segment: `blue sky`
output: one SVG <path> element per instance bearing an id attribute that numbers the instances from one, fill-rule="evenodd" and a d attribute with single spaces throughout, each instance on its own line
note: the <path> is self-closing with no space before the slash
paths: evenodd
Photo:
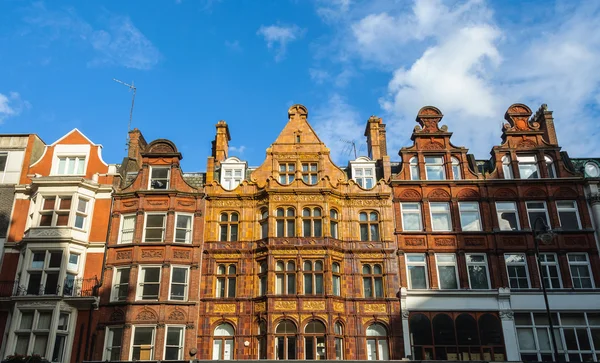
<path id="1" fill-rule="evenodd" d="M 182 163 L 185 171 L 204 171 L 217 120 L 227 120 L 232 136 L 230 153 L 259 166 L 266 151 L 287 121 L 287 108 L 297 102 L 309 108 L 309 121 L 330 148 L 335 161 L 344 166 L 351 157 L 343 140 L 355 140 L 364 155 L 364 124 L 370 115 L 382 116 L 388 131 L 388 152 L 395 161 L 400 147 L 409 145 L 416 113 L 423 105 L 436 105 L 444 114 L 455 145 L 465 145 L 478 158 L 487 158 L 493 145 L 499 144 L 504 113 L 511 103 L 527 103 L 534 111 L 545 102 L 554 113 L 561 146 L 572 156 L 597 156 L 600 108 L 600 1 L 492 1 L 292 0 L 254 1 L 232 0 L 90 1 L 59 1 L 33 2 L 10 0 L 0 2 L 0 133 L 37 133 L 49 144 L 76 126 L 95 142 L 103 144 L 105 161 L 118 164 L 124 155 L 131 93 L 112 78 L 135 83 L 138 88 L 132 126 L 140 128 L 148 141 L 158 138 L 172 139 L 184 156 Z"/>

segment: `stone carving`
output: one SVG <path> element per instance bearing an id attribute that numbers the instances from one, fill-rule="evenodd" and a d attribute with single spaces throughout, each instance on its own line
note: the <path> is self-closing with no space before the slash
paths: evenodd
<path id="1" fill-rule="evenodd" d="M 132 207 L 136 205 L 137 205 L 137 201 L 132 201 L 128 202 L 123 202 L 123 205 L 126 207 Z"/>
<path id="2" fill-rule="evenodd" d="M 431 106 L 425 106 L 418 111 L 417 122 L 421 125 L 416 127 L 415 128 L 415 132 L 428 133 L 435 133 L 441 131 L 438 124 L 441 120 L 443 116 L 440 110 L 435 107 Z"/>
<path id="3" fill-rule="evenodd" d="M 480 238 L 465 238 L 465 245 L 468 246 L 480 246 L 484 244 L 484 240 Z"/>
<path id="4" fill-rule="evenodd" d="M 385 304 L 367 304 L 363 305 L 363 312 L 368 313 L 384 313 L 388 310 L 387 309 Z"/>
<path id="5" fill-rule="evenodd" d="M 434 200 L 432 199 L 441 200 L 449 200 L 450 198 L 450 194 L 446 191 L 442 189 L 436 189 L 434 190 L 428 194 L 428 198 Z"/>
<path id="6" fill-rule="evenodd" d="M 443 150 L 444 148 L 444 147 L 441 143 L 435 142 L 430 142 L 428 143 L 423 145 L 422 148 L 424 150 Z"/>
<path id="7" fill-rule="evenodd" d="M 555 197 L 560 198 L 568 198 L 572 199 L 577 198 L 577 194 L 573 189 L 565 187 L 560 187 L 554 194 Z"/>
<path id="8" fill-rule="evenodd" d="M 303 309 L 306 310 L 325 310 L 325 302 L 323 301 L 306 301 L 304 302 L 303 303 Z"/>
<path id="9" fill-rule="evenodd" d="M 160 139 L 162 140 L 157 140 L 152 142 L 150 145 L 148 152 L 151 153 L 172 153 L 177 152 L 175 146 L 170 141 L 165 139 Z"/>
<path id="10" fill-rule="evenodd" d="M 28 237 L 69 237 L 71 233 L 70 228 L 50 228 L 37 227 L 29 229 Z"/>
<path id="11" fill-rule="evenodd" d="M 277 310 L 296 310 L 297 308 L 297 306 L 296 301 L 275 301 L 274 304 L 274 309 Z"/>
<path id="12" fill-rule="evenodd" d="M 132 251 L 130 250 L 125 250 L 121 251 L 118 251 L 116 254 L 116 259 L 119 260 L 124 260 L 131 259 L 132 253 Z"/>
<path id="13" fill-rule="evenodd" d="M 361 259 L 380 259 L 384 257 L 383 254 L 379 253 L 357 253 L 357 257 Z"/>
<path id="14" fill-rule="evenodd" d="M 519 237 L 503 237 L 502 240 L 503 245 L 508 246 L 518 246 L 523 244 L 523 242 L 521 238 Z"/>
<path id="15" fill-rule="evenodd" d="M 214 305 L 213 306 L 213 312 L 218 313 L 235 313 L 236 309 L 236 304 L 216 304 Z"/>
<path id="16" fill-rule="evenodd" d="M 254 311 L 258 313 L 259 312 L 265 312 L 266 310 L 266 302 L 258 302 L 254 304 Z"/>
<path id="17" fill-rule="evenodd" d="M 111 315 L 109 319 L 111 322 L 115 322 L 124 321 L 125 319 L 125 314 L 122 310 L 118 309 L 116 309 Z"/>
<path id="18" fill-rule="evenodd" d="M 136 320 L 150 321 L 157 320 L 157 316 L 156 313 L 152 310 L 147 308 L 138 313 Z"/>
<path id="19" fill-rule="evenodd" d="M 405 241 L 405 245 L 410 246 L 424 246 L 425 244 L 425 239 L 423 238 L 405 238 L 404 241 Z"/>
<path id="20" fill-rule="evenodd" d="M 534 187 L 529 189 L 524 193 L 526 197 L 531 198 L 544 198 L 546 197 L 546 193 L 542 190 Z"/>
<path id="21" fill-rule="evenodd" d="M 517 198 L 517 195 L 513 190 L 505 188 L 501 188 L 494 194 L 495 198 L 500 199 L 512 199 Z"/>
<path id="22" fill-rule="evenodd" d="M 514 318 L 514 314 L 512 311 L 504 310 L 502 311 L 499 312 L 499 313 L 501 320 L 513 320 Z"/>
<path id="23" fill-rule="evenodd" d="M 211 254 L 212 257 L 216 259 L 230 259 L 241 258 L 241 254 L 239 253 L 226 253 L 228 254 L 220 253 L 214 253 L 216 254 Z"/>
<path id="24" fill-rule="evenodd" d="M 517 148 L 523 149 L 527 149 L 536 148 L 537 146 L 537 145 L 534 141 L 530 140 L 524 140 L 517 145 Z"/>
<path id="25" fill-rule="evenodd" d="M 169 320 L 178 321 L 184 321 L 186 318 L 186 316 L 184 312 L 178 309 L 176 309 L 170 313 L 167 319 Z"/>
<path id="26" fill-rule="evenodd" d="M 532 114 L 532 111 L 526 105 L 522 104 L 512 104 L 508 109 L 505 114 L 505 119 L 509 122 L 503 125 L 504 131 L 519 131 L 536 130 L 540 127 L 539 123 L 535 122 L 529 122 L 529 118 Z"/>
<path id="27" fill-rule="evenodd" d="M 403 319 L 408 319 L 410 314 L 409 310 L 407 309 L 402 309 L 401 311 L 401 315 Z"/>
<path id="28" fill-rule="evenodd" d="M 471 189 L 462 189 L 458 194 L 458 198 L 465 199 L 476 199 L 480 197 L 479 193 L 475 190 Z"/>
<path id="29" fill-rule="evenodd" d="M 168 202 L 169 201 L 163 200 L 148 200 L 146 201 L 149 205 L 156 206 L 166 206 Z"/>
<path id="30" fill-rule="evenodd" d="M 588 243 L 587 242 L 586 238 L 581 236 L 565 236 L 564 240 L 566 245 L 571 246 L 584 246 Z"/>
<path id="31" fill-rule="evenodd" d="M 345 304 L 342 302 L 333 302 L 333 307 L 334 311 L 338 312 L 342 312 L 342 314 L 345 310 Z"/>
<path id="32" fill-rule="evenodd" d="M 186 207 L 189 206 L 191 206 L 195 203 L 192 201 L 186 201 L 178 200 L 178 205 Z"/>
<path id="33" fill-rule="evenodd" d="M 417 191 L 413 189 L 408 189 L 404 191 L 403 191 L 401 195 L 401 198 L 406 199 L 421 199 L 421 194 Z"/>
<path id="34" fill-rule="evenodd" d="M 455 239 L 451 238 L 436 238 L 434 239 L 436 247 L 437 246 L 454 246 L 455 244 Z"/>
<path id="35" fill-rule="evenodd" d="M 161 250 L 142 250 L 141 257 L 144 258 L 162 258 L 163 256 L 163 251 Z"/>
<path id="36" fill-rule="evenodd" d="M 190 257 L 190 251 L 184 250 L 174 250 L 173 252 L 173 256 L 174 258 L 183 259 L 189 259 Z"/>

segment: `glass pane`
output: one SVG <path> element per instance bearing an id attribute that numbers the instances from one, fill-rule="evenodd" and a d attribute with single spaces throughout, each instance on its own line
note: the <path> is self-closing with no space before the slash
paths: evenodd
<path id="1" fill-rule="evenodd" d="M 60 268 L 62 260 L 62 251 L 58 251 L 56 252 L 51 252 L 50 255 L 50 259 L 48 267 L 51 268 Z"/>
<path id="2" fill-rule="evenodd" d="M 413 289 L 427 289 L 425 266 L 408 266 L 409 273 L 410 279 L 410 287 Z"/>
<path id="3" fill-rule="evenodd" d="M 32 312 L 23 312 L 21 316 L 21 320 L 20 322 L 19 329 L 26 330 L 30 330 L 32 326 L 34 313 Z"/>
<path id="4" fill-rule="evenodd" d="M 517 333 L 519 344 L 520 349 L 523 350 L 537 350 L 536 348 L 533 331 L 531 328 L 517 328 Z M 538 333 L 540 329 L 538 329 Z"/>
<path id="5" fill-rule="evenodd" d="M 457 289 L 458 287 L 456 275 L 456 271 L 454 266 L 440 266 L 438 267 L 440 287 L 442 289 Z"/>
<path id="6" fill-rule="evenodd" d="M 46 335 L 42 335 L 36 334 L 34 338 L 33 354 L 37 354 L 42 356 L 46 356 L 46 351 L 48 336 Z"/>
<path id="7" fill-rule="evenodd" d="M 148 215 L 147 218 L 146 226 L 149 227 L 163 227 L 164 215 Z"/>
<path id="8" fill-rule="evenodd" d="M 472 290 L 473 289 L 488 289 L 489 287 L 486 270 L 485 266 L 468 266 L 469 277 Z"/>
<path id="9" fill-rule="evenodd" d="M 69 197 L 67 198 L 60 198 L 59 209 L 62 210 L 70 210 L 71 206 L 71 198 Z"/>

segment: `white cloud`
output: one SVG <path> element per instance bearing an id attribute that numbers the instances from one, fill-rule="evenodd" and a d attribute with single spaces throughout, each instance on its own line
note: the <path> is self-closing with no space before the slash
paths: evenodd
<path id="1" fill-rule="evenodd" d="M 229 147 L 230 154 L 236 153 L 240 155 L 244 154 L 245 149 L 246 151 L 246 146 L 243 145 L 238 147 L 232 146 Z"/>
<path id="2" fill-rule="evenodd" d="M 10 92 L 6 95 L 0 93 L 0 125 L 8 118 L 18 116 L 24 109 L 32 107 L 29 102 L 21 99 L 20 94 L 16 92 Z"/>
<path id="3" fill-rule="evenodd" d="M 266 26 L 262 25 L 257 32 L 258 35 L 262 35 L 267 43 L 267 47 L 271 49 L 275 48 L 276 53 L 275 58 L 276 62 L 283 60 L 285 56 L 287 44 L 300 38 L 305 34 L 305 30 L 300 28 L 296 25 L 287 26 L 283 25 L 274 25 Z"/>
<path id="4" fill-rule="evenodd" d="M 322 84 L 327 80 L 331 77 L 330 76 L 328 72 L 324 70 L 315 68 L 310 68 L 309 71 L 310 78 L 317 84 Z"/>

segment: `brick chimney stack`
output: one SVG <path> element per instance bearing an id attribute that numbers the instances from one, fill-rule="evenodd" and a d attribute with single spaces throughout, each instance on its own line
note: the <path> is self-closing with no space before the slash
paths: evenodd
<path id="1" fill-rule="evenodd" d="M 223 120 L 220 120 L 216 125 L 216 134 L 215 139 L 212 143 L 212 150 L 211 155 L 208 159 L 207 163 L 207 167 L 206 182 L 210 182 L 214 180 L 214 176 L 215 168 L 219 166 L 221 162 L 228 158 L 228 154 L 229 142 L 231 139 L 227 123 Z"/>
<path id="2" fill-rule="evenodd" d="M 386 129 L 386 125 L 383 123 L 381 118 L 372 115 L 368 120 L 364 135 L 367 137 L 368 156 L 379 164 L 383 169 L 384 177 L 387 181 L 391 175 L 391 169 L 390 158 L 387 153 Z"/>
<path id="3" fill-rule="evenodd" d="M 141 153 L 146 149 L 147 143 L 143 136 L 141 132 L 138 128 L 134 128 L 133 130 L 129 131 L 128 157 L 128 158 L 134 160 L 138 163 L 138 167 L 142 165 L 140 163 L 141 161 Z"/>

